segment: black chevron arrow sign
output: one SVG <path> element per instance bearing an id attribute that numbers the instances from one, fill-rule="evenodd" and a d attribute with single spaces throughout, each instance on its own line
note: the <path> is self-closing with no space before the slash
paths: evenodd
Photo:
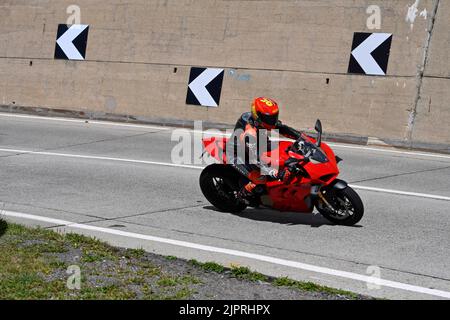
<path id="1" fill-rule="evenodd" d="M 198 105 L 210 107 L 218 107 L 220 99 L 224 74 L 224 69 L 210 68 L 199 68 L 193 67 L 191 69 L 186 100 L 186 104 L 194 105 Z"/>
<path id="2" fill-rule="evenodd" d="M 55 50 L 55 59 L 74 60 L 84 60 L 86 55 L 86 51 L 88 35 L 89 27 L 88 25 L 70 25 L 60 24 L 58 27 L 57 38 Z"/>
<path id="3" fill-rule="evenodd" d="M 355 33 L 354 35 L 352 49 L 348 71 L 348 73 L 356 74 L 375 75 L 386 75 L 387 71 L 392 40 L 392 34 L 386 33 Z"/>

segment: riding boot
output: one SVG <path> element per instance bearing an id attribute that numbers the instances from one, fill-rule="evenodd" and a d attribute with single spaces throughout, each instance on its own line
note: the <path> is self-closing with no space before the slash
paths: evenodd
<path id="1" fill-rule="evenodd" d="M 238 193 L 238 198 L 245 201 L 249 199 L 253 194 L 252 192 L 255 187 L 255 185 L 254 184 L 250 182 L 241 189 Z"/>
<path id="2" fill-rule="evenodd" d="M 251 182 L 250 182 L 239 191 L 238 196 L 239 199 L 246 204 L 252 207 L 257 207 L 259 206 L 259 202 L 257 196 L 255 192 L 257 185 Z"/>

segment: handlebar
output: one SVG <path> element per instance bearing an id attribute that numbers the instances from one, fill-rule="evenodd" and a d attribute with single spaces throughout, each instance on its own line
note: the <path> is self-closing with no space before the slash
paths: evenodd
<path id="1" fill-rule="evenodd" d="M 326 154 L 314 143 L 310 140 L 308 136 L 302 134 L 302 136 L 298 139 L 291 145 L 287 149 L 285 153 L 294 152 L 303 156 L 305 160 L 303 161 L 308 162 L 312 159 L 322 163 L 328 161 Z"/>

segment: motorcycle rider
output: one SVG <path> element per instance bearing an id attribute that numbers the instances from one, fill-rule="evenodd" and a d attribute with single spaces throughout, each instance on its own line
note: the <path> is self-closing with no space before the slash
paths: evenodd
<path id="1" fill-rule="evenodd" d="M 241 160 L 238 164 L 235 159 L 233 166 L 251 181 L 244 186 L 238 194 L 238 198 L 250 205 L 259 191 L 258 186 L 266 183 L 268 179 L 280 180 L 286 182 L 289 180 L 290 172 L 287 168 L 279 171 L 260 161 L 258 150 L 259 150 L 259 143 L 261 136 L 266 139 L 268 147 L 270 145 L 270 141 L 267 135 L 267 131 L 278 130 L 279 134 L 289 138 L 297 140 L 302 133 L 282 123 L 279 119 L 279 106 L 274 100 L 264 97 L 255 98 L 251 107 L 251 112 L 243 113 L 236 123 L 231 141 L 235 142 L 239 145 L 244 146 L 246 155 L 250 154 L 250 159 L 257 159 L 256 163 L 248 163 L 247 159 Z"/>

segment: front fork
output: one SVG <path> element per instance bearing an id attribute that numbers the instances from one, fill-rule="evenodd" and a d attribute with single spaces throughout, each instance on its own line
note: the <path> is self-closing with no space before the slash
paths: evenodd
<path id="1" fill-rule="evenodd" d="M 333 206 L 332 206 L 324 196 L 322 192 L 323 185 L 313 185 L 311 188 L 311 196 L 315 199 L 315 203 L 319 202 L 317 201 L 322 201 L 326 207 L 328 207 L 333 213 L 335 210 Z"/>
<path id="2" fill-rule="evenodd" d="M 334 211 L 334 209 L 329 203 L 323 195 L 322 192 L 322 185 L 312 185 L 311 188 L 311 197 L 316 200 L 314 202 L 321 201 L 330 209 Z"/>
<path id="3" fill-rule="evenodd" d="M 336 210 L 335 209 L 328 201 L 323 195 L 322 190 L 323 186 L 321 185 L 313 185 L 311 188 L 311 196 L 316 197 L 316 201 L 322 201 L 328 208 L 334 212 Z M 327 186 L 327 188 L 331 188 L 336 190 L 336 191 L 345 189 L 348 185 L 345 181 L 337 179 Z"/>
<path id="4" fill-rule="evenodd" d="M 318 196 L 318 197 L 328 208 L 334 212 L 335 210 L 333 206 L 329 203 L 323 195 L 321 191 L 319 189 Z"/>

